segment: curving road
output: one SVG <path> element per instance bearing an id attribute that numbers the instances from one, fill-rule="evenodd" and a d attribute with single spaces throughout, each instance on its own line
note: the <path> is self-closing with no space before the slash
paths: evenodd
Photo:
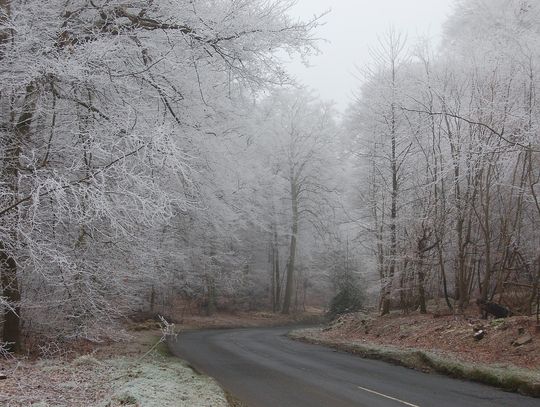
<path id="1" fill-rule="evenodd" d="M 198 370 L 216 379 L 224 388 L 250 407 L 470 407 L 540 407 L 540 400 L 506 392 L 491 387 L 432 374 L 428 374 L 373 360 L 368 360 L 320 346 L 306 344 L 289 340 L 284 336 L 290 328 L 262 328 L 258 329 L 248 329 L 192 332 L 181 335 L 170 347 L 174 354 L 186 360 Z"/>

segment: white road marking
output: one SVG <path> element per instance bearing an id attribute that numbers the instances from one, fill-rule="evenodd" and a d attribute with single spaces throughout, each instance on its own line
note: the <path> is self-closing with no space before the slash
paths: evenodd
<path id="1" fill-rule="evenodd" d="M 359 386 L 356 386 L 360 389 L 367 392 L 392 400 L 408 406 L 411 407 L 420 407 L 420 406 L 392 397 L 363 387 Z"/>

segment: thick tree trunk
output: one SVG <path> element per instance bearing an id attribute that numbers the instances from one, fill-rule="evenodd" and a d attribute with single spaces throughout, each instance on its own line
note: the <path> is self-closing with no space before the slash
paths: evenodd
<path id="1" fill-rule="evenodd" d="M 0 23 L 4 23 L 6 19 L 7 16 L 8 19 L 11 13 L 11 4 L 10 6 L 11 1 L 9 0 L 0 0 L 0 9 L 2 12 L 0 15 Z M 9 41 L 11 36 L 11 30 L 7 29 L 9 30 L 0 30 L 0 45 Z M 0 59 L 4 56 L 0 54 Z"/>
<path id="2" fill-rule="evenodd" d="M 2 341 L 6 343 L 8 351 L 17 352 L 20 348 L 20 340 L 21 336 L 20 327 L 20 309 L 18 305 L 21 299 L 17 277 L 17 266 L 15 260 L 6 252 L 4 244 L 0 242 L 0 256 L 1 278 L 1 284 L 3 295 L 11 306 L 5 309 L 3 317 L 4 320 Z"/>
<path id="3" fill-rule="evenodd" d="M 273 312 L 278 312 L 281 300 L 281 279 L 279 261 L 279 249 L 278 242 L 277 229 L 274 224 L 274 233 L 272 247 L 272 308 Z"/>
<path id="4" fill-rule="evenodd" d="M 2 341 L 8 343 L 8 350 L 13 351 L 19 350 L 20 346 L 20 321 L 18 304 L 20 301 L 20 295 L 17 277 L 17 265 L 15 261 L 7 251 L 4 242 L 0 242 L 0 286 L 2 290 L 2 295 L 8 302 L 11 307 L 4 310 L 3 320 L 4 318 Z M 12 200 L 16 200 L 18 175 L 18 165 L 20 150 L 17 134 L 15 133 L 9 143 L 4 164 L 7 179 L 2 180 L 11 190 L 13 196 Z M 10 15 L 10 0 L 0 0 L 0 23 L 3 23 L 6 18 Z M 0 30 L 0 44 L 5 44 L 10 40 L 11 34 L 10 30 Z M 0 60 L 5 56 L 0 53 Z M 11 234 L 16 238 L 15 232 Z"/>
<path id="5" fill-rule="evenodd" d="M 2 220 L 12 231 L 11 236 L 12 242 L 0 242 L 0 277 L 3 297 L 7 300 L 11 307 L 4 312 L 3 342 L 10 342 L 9 348 L 14 351 L 20 349 L 20 341 L 21 335 L 20 328 L 21 324 L 20 320 L 19 303 L 21 299 L 17 275 L 17 264 L 7 248 L 8 244 L 13 246 L 17 239 L 16 224 L 18 215 L 6 214 Z M 22 111 L 11 135 L 5 154 L 4 164 L 6 177 L 2 180 L 10 190 L 12 203 L 16 202 L 18 197 L 19 169 L 21 152 L 22 148 L 28 140 L 30 135 L 30 129 L 36 105 L 36 88 L 32 82 L 27 86 Z"/>
<path id="6" fill-rule="evenodd" d="M 453 307 L 450 301 L 448 291 L 447 281 L 442 248 L 442 246 L 438 241 L 437 245 L 439 268 L 441 275 L 444 297 L 445 297 L 445 301 L 447 305 L 450 310 L 453 310 Z"/>
<path id="7" fill-rule="evenodd" d="M 289 260 L 287 265 L 286 288 L 285 286 L 284 300 L 282 310 L 282 314 L 289 314 L 292 301 L 293 290 L 294 280 L 295 258 L 296 252 L 297 240 L 295 232 L 293 230 L 293 235 L 291 236 L 290 249 L 290 253 Z"/>
<path id="8" fill-rule="evenodd" d="M 381 315 L 386 315 L 390 313 L 390 299 L 385 288 L 385 291 L 382 298 L 380 307 L 381 309 Z"/>
<path id="9" fill-rule="evenodd" d="M 297 244 L 298 224 L 298 199 L 297 186 L 292 176 L 291 178 L 291 188 L 292 210 L 292 225 L 289 256 L 289 260 L 287 266 L 287 274 L 286 283 L 282 313 L 285 314 L 289 314 L 292 300 L 294 280 L 295 261 Z"/>
<path id="10" fill-rule="evenodd" d="M 290 249 L 290 255 L 289 260 L 287 266 L 286 285 L 285 290 L 282 311 L 283 314 L 289 314 L 292 301 L 294 279 L 295 261 L 297 241 L 296 235 L 291 236 Z"/>

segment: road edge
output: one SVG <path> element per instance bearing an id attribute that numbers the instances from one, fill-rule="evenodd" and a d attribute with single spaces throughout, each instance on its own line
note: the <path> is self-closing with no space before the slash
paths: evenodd
<path id="1" fill-rule="evenodd" d="M 320 336 L 321 328 L 291 330 L 287 335 L 290 339 L 312 344 L 326 346 L 341 351 L 353 354 L 364 358 L 380 360 L 427 373 L 434 372 L 455 378 L 477 382 L 499 388 L 506 391 L 514 392 L 531 397 L 540 398 L 540 380 L 527 375 L 525 371 L 515 372 L 508 369 L 486 365 L 475 365 L 446 357 L 434 353 L 412 348 L 402 349 L 395 347 L 372 344 L 325 339 Z"/>
<path id="2" fill-rule="evenodd" d="M 219 382 L 212 377 L 202 372 L 190 363 L 175 354 L 171 348 L 171 341 L 174 340 L 174 341 L 178 340 L 178 336 L 173 339 L 169 338 L 164 344 L 166 347 L 167 356 L 175 359 L 179 361 L 192 371 L 199 377 L 203 377 L 211 381 L 219 387 L 223 393 L 228 407 L 249 407 L 240 400 L 228 390 L 222 386 Z M 190 331 L 184 331 L 187 332 L 192 332 Z"/>

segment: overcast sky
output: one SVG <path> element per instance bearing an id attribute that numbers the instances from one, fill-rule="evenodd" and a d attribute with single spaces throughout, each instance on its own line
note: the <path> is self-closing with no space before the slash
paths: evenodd
<path id="1" fill-rule="evenodd" d="M 330 42 L 320 44 L 322 54 L 309 60 L 312 67 L 306 68 L 299 62 L 290 63 L 289 71 L 302 82 L 318 91 L 321 97 L 328 100 L 334 100 L 340 110 L 344 109 L 352 98 L 352 94 L 359 86 L 359 81 L 355 66 L 362 67 L 369 63 L 369 49 L 377 44 L 377 37 L 391 26 L 406 33 L 411 42 L 419 36 L 431 36 L 438 45 L 443 24 L 453 7 L 454 0 L 298 0 L 298 5 L 290 12 L 295 16 L 305 20 L 331 9 L 330 13 L 322 19 L 327 23 L 318 29 L 317 36 L 324 38 Z"/>

